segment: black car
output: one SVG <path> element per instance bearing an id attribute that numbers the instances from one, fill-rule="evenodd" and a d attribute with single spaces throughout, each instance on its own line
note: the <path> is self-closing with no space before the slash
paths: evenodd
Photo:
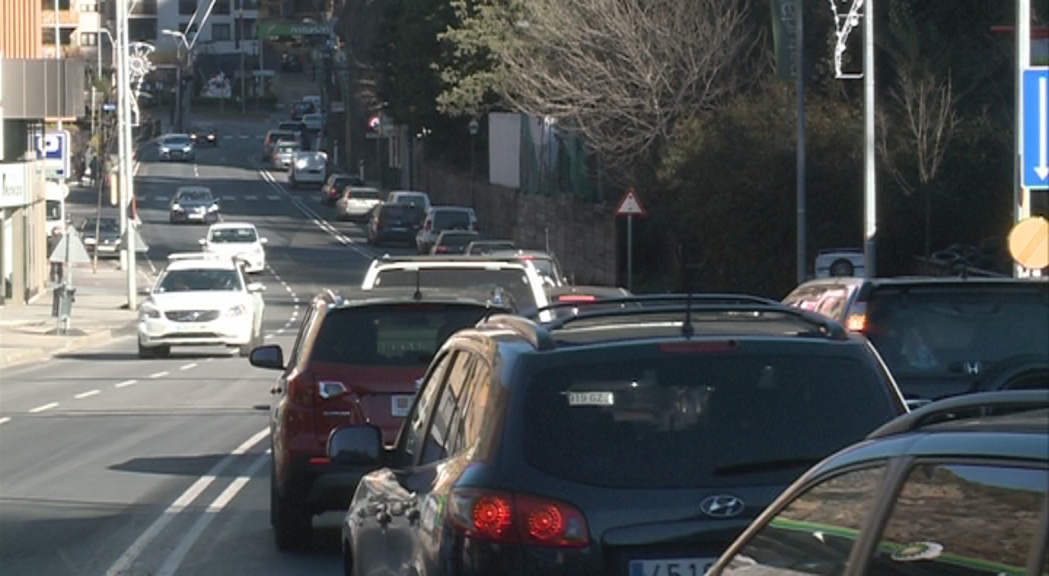
<path id="1" fill-rule="evenodd" d="M 291 72 L 302 72 L 304 67 L 302 58 L 297 54 L 290 52 L 284 52 L 281 56 L 280 64 L 282 71 Z"/>
<path id="2" fill-rule="evenodd" d="M 376 209 L 372 213 L 368 223 L 368 243 L 374 246 L 381 246 L 388 243 L 402 243 L 410 247 L 414 247 L 415 237 L 425 217 L 425 211 L 423 207 L 413 204 L 383 203 Z"/>
<path id="3" fill-rule="evenodd" d="M 112 258 L 119 257 L 120 252 L 119 247 L 121 239 L 121 232 L 119 220 L 115 217 L 104 216 L 100 218 L 90 217 L 85 219 L 79 228 L 80 235 L 84 245 L 91 254 L 97 254 L 99 258 Z"/>
<path id="4" fill-rule="evenodd" d="M 1040 390 L 979 393 L 954 397 L 929 404 L 878 429 L 864 441 L 834 455 L 807 472 L 787 490 L 731 545 L 709 575 L 818 574 L 887 576 L 924 575 L 1049 575 L 1049 393 Z"/>
<path id="5" fill-rule="evenodd" d="M 699 575 L 777 495 L 809 467 L 906 411 L 901 394 L 865 339 L 849 333 L 837 322 L 760 298 L 738 295 L 661 295 L 621 299 L 631 307 L 588 310 L 577 301 L 560 306 L 578 307 L 578 313 L 541 324 L 518 315 L 494 315 L 451 336 L 435 355 L 393 449 L 383 448 L 380 431 L 370 424 L 337 428 L 328 441 L 328 456 L 339 465 L 377 468 L 362 477 L 342 524 L 345 574 L 377 574 L 391 567 L 412 567 L 413 573 L 435 575 Z"/>
<path id="6" fill-rule="evenodd" d="M 193 141 L 194 145 L 198 147 L 203 146 L 217 147 L 219 143 L 219 136 L 215 127 L 211 125 L 198 125 L 191 128 L 190 133 L 190 137 Z"/>
<path id="7" fill-rule="evenodd" d="M 220 209 L 218 201 L 207 187 L 197 186 L 185 186 L 179 188 L 172 197 L 169 206 L 169 223 L 199 222 L 206 224 L 211 224 L 219 220 Z"/>
<path id="8" fill-rule="evenodd" d="M 964 393 L 1026 387 L 1031 382 L 1049 382 L 1049 283 L 1043 279 L 960 277 L 934 277 L 867 278 L 837 277 L 807 281 L 800 285 L 784 298 L 784 302 L 796 307 L 824 314 L 867 336 L 885 361 L 905 396 L 918 403 Z"/>

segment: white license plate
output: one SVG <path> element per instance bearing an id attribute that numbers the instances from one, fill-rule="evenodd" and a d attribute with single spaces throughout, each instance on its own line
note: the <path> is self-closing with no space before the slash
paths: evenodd
<path id="1" fill-rule="evenodd" d="M 647 560 L 635 560 L 630 562 L 630 576 L 703 576 L 715 562 L 717 558 L 677 558 L 673 559 Z"/>
<path id="2" fill-rule="evenodd" d="M 413 401 L 414 397 L 413 395 L 393 395 L 391 401 L 391 414 L 395 417 L 406 417 Z"/>

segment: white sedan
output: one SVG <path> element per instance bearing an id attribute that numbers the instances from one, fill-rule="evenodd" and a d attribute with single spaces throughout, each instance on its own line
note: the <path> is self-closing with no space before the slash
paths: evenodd
<path id="1" fill-rule="evenodd" d="M 250 274 L 262 272 L 265 268 L 266 258 L 264 246 L 268 242 L 266 237 L 261 237 L 253 224 L 245 222 L 223 222 L 210 225 L 204 238 L 198 241 L 204 252 L 240 259 L 245 265 L 245 272 Z"/>
<path id="2" fill-rule="evenodd" d="M 159 277 L 139 309 L 138 334 L 138 353 L 140 358 L 163 357 L 169 355 L 172 346 L 222 346 L 236 348 L 241 356 L 246 356 L 263 341 L 262 326 L 264 304 L 261 293 L 265 288 L 260 284 L 247 282 L 240 264 L 233 259 L 199 252 L 169 256 L 169 263 Z"/>

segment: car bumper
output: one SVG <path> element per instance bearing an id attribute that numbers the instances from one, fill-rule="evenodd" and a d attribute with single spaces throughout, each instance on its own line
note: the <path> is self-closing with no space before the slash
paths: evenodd
<path id="1" fill-rule="evenodd" d="M 159 154 L 159 160 L 182 161 L 191 161 L 195 158 L 193 152 L 188 153 L 177 151 L 171 151 L 167 152 L 161 151 Z"/>
<path id="2" fill-rule="evenodd" d="M 145 317 L 140 319 L 138 326 L 138 341 L 143 347 L 204 345 L 240 346 L 249 344 L 252 340 L 253 326 L 250 318 L 235 317 L 223 318 L 206 322 L 178 322 L 162 318 L 151 318 Z"/>
<path id="3" fill-rule="evenodd" d="M 217 212 L 182 211 L 180 212 L 174 212 L 170 213 L 170 218 L 172 221 L 187 222 L 209 222 L 217 219 Z"/>

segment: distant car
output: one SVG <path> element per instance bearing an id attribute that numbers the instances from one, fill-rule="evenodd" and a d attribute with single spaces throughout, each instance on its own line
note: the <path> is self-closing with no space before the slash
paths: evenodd
<path id="1" fill-rule="evenodd" d="M 473 231 L 461 230 L 443 230 L 438 234 L 430 253 L 432 255 L 459 255 L 464 254 L 466 247 L 478 238 L 478 233 Z"/>
<path id="2" fill-rule="evenodd" d="M 421 206 L 424 212 L 431 207 L 431 201 L 428 193 L 419 191 L 395 190 L 388 193 L 385 202 L 392 203 L 402 203 L 413 204 Z"/>
<path id="3" fill-rule="evenodd" d="M 211 225 L 204 237 L 198 241 L 205 252 L 236 258 L 243 262 L 245 272 L 249 274 L 260 273 L 265 269 L 266 259 L 264 246 L 268 243 L 267 238 L 260 236 L 254 224 L 246 222 L 222 222 Z"/>
<path id="4" fill-rule="evenodd" d="M 416 239 L 416 247 L 419 254 L 429 254 L 439 233 L 444 230 L 458 230 L 477 231 L 477 220 L 473 208 L 458 206 L 433 206 L 428 211 L 425 219 Z"/>
<path id="5" fill-rule="evenodd" d="M 304 150 L 299 140 L 292 140 L 280 140 L 275 144 L 270 161 L 272 167 L 276 170 L 290 170 L 295 155 Z"/>
<path id="6" fill-rule="evenodd" d="M 368 243 L 374 246 L 381 246 L 391 242 L 404 243 L 414 248 L 415 236 L 425 216 L 424 208 L 413 204 L 395 203 L 384 202 L 374 210 L 368 224 Z"/>
<path id="7" fill-rule="evenodd" d="M 297 101 L 291 105 L 291 120 L 303 120 L 304 115 L 314 113 L 317 111 L 316 107 L 313 103 L 305 101 Z"/>
<path id="8" fill-rule="evenodd" d="M 187 134 L 169 134 L 161 138 L 158 143 L 158 156 L 160 161 L 193 161 L 195 158 L 195 149 L 193 139 Z"/>
<path id="9" fill-rule="evenodd" d="M 303 114 L 302 121 L 307 130 L 315 133 L 323 131 L 325 119 L 323 114 L 316 113 Z"/>
<path id="10" fill-rule="evenodd" d="M 294 154 L 288 177 L 289 186 L 293 189 L 301 187 L 308 187 L 319 188 L 324 184 L 327 174 L 327 154 L 323 152 L 307 151 L 300 151 Z"/>
<path id="11" fill-rule="evenodd" d="M 219 219 L 219 205 L 218 200 L 214 198 L 209 188 L 201 186 L 185 186 L 177 189 L 176 193 L 172 196 L 169 206 L 169 223 L 198 222 L 209 224 L 215 222 Z"/>
<path id="12" fill-rule="evenodd" d="M 191 253 L 177 253 L 169 256 L 169 262 L 139 308 L 138 337 L 138 353 L 140 358 L 163 357 L 168 355 L 172 346 L 202 346 L 215 345 L 237 348 L 241 356 L 248 356 L 251 350 L 263 342 L 262 323 L 264 305 L 261 294 L 264 286 L 247 282 L 240 264 L 232 258 L 201 252 Z"/>
<path id="13" fill-rule="evenodd" d="M 367 187 L 345 186 L 341 197 L 336 201 L 336 216 L 338 220 L 352 220 L 365 221 L 370 218 L 372 212 L 381 202 L 379 189 Z"/>
<path id="14" fill-rule="evenodd" d="M 937 401 L 890 421 L 857 442 L 812 467 L 783 492 L 729 546 L 707 574 L 714 576 L 830 574 L 853 575 L 1049 575 L 1049 395 L 1034 391 L 999 391 L 964 395 Z"/>
<path id="15" fill-rule="evenodd" d="M 464 251 L 464 255 L 480 255 L 489 254 L 496 251 L 514 251 L 516 248 L 512 240 L 475 240 L 468 245 Z"/>
<path id="16" fill-rule="evenodd" d="M 320 199 L 322 204 L 333 206 L 340 197 L 345 187 L 350 186 L 364 187 L 366 184 L 359 176 L 342 173 L 335 173 L 328 176 L 320 191 Z"/>
<path id="17" fill-rule="evenodd" d="M 554 255 L 544 251 L 536 250 L 526 250 L 519 249 L 507 251 L 492 251 L 485 255 L 493 258 L 526 260 L 532 262 L 543 279 L 546 285 L 550 287 L 560 287 L 568 283 L 560 264 Z"/>
<path id="18" fill-rule="evenodd" d="M 281 70 L 288 72 L 302 72 L 304 67 L 303 60 L 299 55 L 291 52 L 284 52 L 281 56 L 280 64 Z"/>
<path id="19" fill-rule="evenodd" d="M 195 146 L 205 145 L 206 146 L 217 147 L 219 143 L 219 137 L 216 128 L 212 125 L 203 125 L 192 126 L 190 133 L 190 137 L 193 141 Z"/>
<path id="20" fill-rule="evenodd" d="M 85 219 L 79 228 L 80 236 L 85 247 L 91 255 L 97 253 L 99 258 L 112 258 L 119 257 L 120 252 L 119 247 L 121 236 L 120 221 L 115 217 L 105 216 L 101 218 L 91 217 Z M 98 233 L 96 238 L 96 229 Z"/>
<path id="21" fill-rule="evenodd" d="M 301 132 L 298 130 L 284 129 L 275 129 L 267 132 L 264 139 L 262 157 L 263 161 L 270 162 L 275 148 L 278 142 L 285 141 L 301 141 Z"/>

